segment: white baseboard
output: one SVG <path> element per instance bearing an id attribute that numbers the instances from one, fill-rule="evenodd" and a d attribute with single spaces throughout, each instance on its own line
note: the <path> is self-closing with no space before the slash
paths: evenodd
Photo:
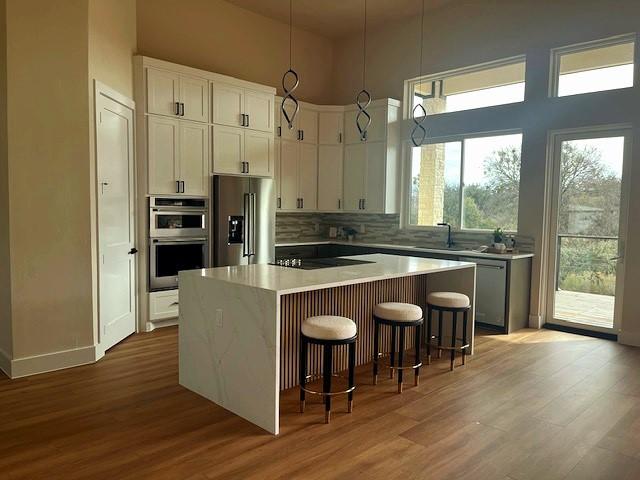
<path id="1" fill-rule="evenodd" d="M 627 332 L 621 331 L 618 335 L 618 343 L 626 345 L 640 347 L 640 332 Z"/>
<path id="2" fill-rule="evenodd" d="M 147 322 L 145 332 L 151 332 L 157 328 L 161 328 L 166 327 L 177 325 L 179 324 L 179 318 L 175 317 L 177 318 L 172 318 L 164 320 L 159 320 L 151 322 Z"/>
<path id="3" fill-rule="evenodd" d="M 11 376 L 11 359 L 10 357 L 4 350 L 0 349 L 0 370 L 2 370 L 9 378 L 13 378 Z"/>
<path id="4" fill-rule="evenodd" d="M 96 346 L 92 345 L 90 346 L 39 355 L 19 358 L 11 360 L 10 373 L 10 378 L 18 378 L 77 366 L 96 362 L 99 357 Z"/>
<path id="5" fill-rule="evenodd" d="M 535 315 L 531 314 L 530 316 L 529 314 L 529 328 L 541 329 L 544 324 L 544 316 L 542 315 Z"/>

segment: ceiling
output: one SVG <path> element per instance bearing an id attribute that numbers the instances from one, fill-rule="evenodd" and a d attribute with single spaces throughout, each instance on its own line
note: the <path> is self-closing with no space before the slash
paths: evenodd
<path id="1" fill-rule="evenodd" d="M 293 0 L 293 22 L 296 27 L 330 38 L 337 38 L 361 31 L 364 6 L 364 0 Z M 420 14 L 422 4 L 421 0 L 367 0 L 367 28 L 374 28 L 382 23 Z M 226 0 L 230 3 L 265 16 L 285 23 L 289 23 L 289 0 Z M 453 0 L 425 0 L 425 6 L 426 10 L 435 9 Z"/>

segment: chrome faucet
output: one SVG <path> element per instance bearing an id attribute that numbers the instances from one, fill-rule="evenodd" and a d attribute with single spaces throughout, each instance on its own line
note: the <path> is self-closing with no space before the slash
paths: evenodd
<path id="1" fill-rule="evenodd" d="M 447 227 L 448 229 L 447 240 L 446 242 L 447 248 L 451 248 L 454 244 L 452 240 L 451 231 L 451 227 L 450 223 L 442 222 L 437 224 L 439 226 Z"/>

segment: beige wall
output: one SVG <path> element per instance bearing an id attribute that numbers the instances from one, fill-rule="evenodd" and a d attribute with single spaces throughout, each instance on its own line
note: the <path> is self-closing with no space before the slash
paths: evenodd
<path id="1" fill-rule="evenodd" d="M 635 0 L 622 0 L 615 2 L 615 8 L 608 2 L 600 0 L 496 0 L 489 2 L 454 2 L 442 8 L 426 14 L 423 68 L 425 75 L 522 54 L 538 49 L 543 49 L 637 31 L 640 3 Z M 419 38 L 420 18 L 416 16 L 389 24 L 384 27 L 368 32 L 367 86 L 374 98 L 392 97 L 402 100 L 404 80 L 418 75 Z M 335 60 L 333 69 L 334 101 L 340 103 L 352 102 L 362 85 L 362 37 L 359 31 L 356 35 L 334 41 Z"/>
<path id="2" fill-rule="evenodd" d="M 138 53 L 275 87 L 281 95 L 281 78 L 289 66 L 289 29 L 287 25 L 253 13 L 220 0 L 137 0 Z M 332 103 L 331 73 L 333 60 L 333 49 L 330 41 L 318 35 L 295 29 L 293 65 L 300 77 L 298 99 L 316 103 Z"/>
<path id="3" fill-rule="evenodd" d="M 67 0 L 60 2 L 45 0 L 7 0 L 8 42 L 8 138 L 11 221 L 10 225 L 12 290 L 13 356 L 17 358 L 63 350 L 93 344 L 92 320 L 90 220 L 89 209 L 89 97 L 87 89 L 88 55 L 87 0 Z"/>
<path id="4" fill-rule="evenodd" d="M 6 0 L 0 0 L 0 351 L 0 356 L 12 357 L 11 322 L 11 299 L 9 243 L 9 209 L 8 186 L 7 133 L 7 115 L 6 52 Z"/>

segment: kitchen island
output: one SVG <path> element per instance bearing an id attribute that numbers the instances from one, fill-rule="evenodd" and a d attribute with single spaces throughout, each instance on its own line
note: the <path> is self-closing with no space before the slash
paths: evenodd
<path id="1" fill-rule="evenodd" d="M 370 263 L 311 270 L 297 269 L 265 264 L 234 266 L 180 272 L 179 382 L 185 387 L 274 434 L 279 432 L 279 391 L 297 386 L 299 332 L 302 321 L 312 315 L 342 315 L 353 319 L 359 328 L 355 362 L 359 365 L 372 361 L 373 328 L 372 309 L 378 303 L 388 301 L 410 302 L 425 307 L 427 294 L 434 291 L 455 291 L 468 295 L 474 305 L 476 268 L 474 263 L 379 254 L 345 257 Z M 339 352 L 335 361 L 336 370 L 346 369 L 346 357 Z M 467 337 L 473 340 L 474 326 L 472 308 Z M 318 364 L 313 361 L 317 353 L 312 351 L 310 355 L 311 366 Z"/>

